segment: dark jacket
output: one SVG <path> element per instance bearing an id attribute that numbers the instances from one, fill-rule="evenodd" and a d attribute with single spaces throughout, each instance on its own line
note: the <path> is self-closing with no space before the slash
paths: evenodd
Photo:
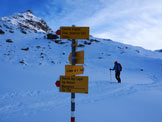
<path id="1" fill-rule="evenodd" d="M 120 65 L 119 64 L 115 64 L 113 69 L 111 70 L 115 70 L 115 72 L 121 71 Z"/>

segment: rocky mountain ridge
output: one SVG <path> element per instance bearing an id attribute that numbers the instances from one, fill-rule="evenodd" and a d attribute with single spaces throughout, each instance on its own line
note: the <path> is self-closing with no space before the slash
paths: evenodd
<path id="1" fill-rule="evenodd" d="M 158 49 L 160 50 L 156 50 L 154 51 L 158 52 L 162 53 L 162 49 Z"/>
<path id="2" fill-rule="evenodd" d="M 22 13 L 17 13 L 8 17 L 4 17 L 0 18 L 1 23 L 2 22 L 5 22 L 15 25 L 24 29 L 32 30 L 36 32 L 38 32 L 51 33 L 52 31 L 52 30 L 43 19 L 40 18 L 35 16 L 32 11 L 28 10 L 26 12 Z"/>

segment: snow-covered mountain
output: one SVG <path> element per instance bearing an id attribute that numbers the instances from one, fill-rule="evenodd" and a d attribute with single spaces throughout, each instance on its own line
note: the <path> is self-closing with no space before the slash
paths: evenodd
<path id="1" fill-rule="evenodd" d="M 14 25 L 17 25 L 19 27 L 28 29 L 33 30 L 37 32 L 43 32 L 48 33 L 52 32 L 52 29 L 50 28 L 49 27 L 44 20 L 35 16 L 34 15 L 31 10 L 27 10 L 26 12 L 22 13 L 17 13 L 14 15 L 8 17 L 4 17 L 0 18 L 0 21 L 2 21 L 10 23 Z"/>
<path id="2" fill-rule="evenodd" d="M 24 13 L 19 13 L 13 16 L 2 18 L 0 20 L 0 66 L 0 122 L 46 122 L 46 121 L 51 122 L 53 121 L 62 122 L 70 121 L 70 93 L 60 93 L 54 84 L 56 80 L 58 80 L 60 75 L 65 75 L 65 65 L 69 64 L 68 57 L 71 51 L 71 40 L 47 39 L 47 33 L 52 32 L 52 31 L 45 22 L 41 22 L 42 19 L 35 17 L 30 10 Z M 89 76 L 89 94 L 76 94 L 76 122 L 82 122 L 80 121 L 89 122 L 91 121 L 96 122 L 129 122 L 127 121 L 136 122 L 161 122 L 162 120 L 161 114 L 162 110 L 162 54 L 158 52 L 143 49 L 143 48 L 124 44 L 108 39 L 102 39 L 91 36 L 89 40 L 78 40 L 78 44 L 77 51 L 84 50 L 85 52 L 84 76 Z M 114 72 L 110 72 L 109 69 L 113 67 L 115 60 L 121 63 L 123 67 L 121 74 L 122 84 L 117 84 L 114 76 Z M 32 24 L 38 22 L 41 24 L 36 25 Z"/>

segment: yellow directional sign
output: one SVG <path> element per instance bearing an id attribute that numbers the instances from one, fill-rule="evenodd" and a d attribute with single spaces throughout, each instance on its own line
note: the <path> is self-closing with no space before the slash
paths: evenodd
<path id="1" fill-rule="evenodd" d="M 60 39 L 88 39 L 89 41 L 89 27 L 60 27 L 61 32 L 60 37 Z"/>
<path id="2" fill-rule="evenodd" d="M 65 76 L 70 76 L 74 75 L 83 74 L 84 67 L 81 65 L 65 65 Z"/>
<path id="3" fill-rule="evenodd" d="M 84 64 L 84 51 L 79 51 L 77 52 L 76 53 L 76 62 L 74 63 L 79 64 Z M 72 63 L 72 61 L 71 56 L 72 58 L 72 53 L 70 53 L 69 57 L 69 61 L 71 65 Z"/>
<path id="4" fill-rule="evenodd" d="M 88 95 L 88 76 L 60 76 L 60 92 L 64 92 L 77 93 L 87 93 Z"/>

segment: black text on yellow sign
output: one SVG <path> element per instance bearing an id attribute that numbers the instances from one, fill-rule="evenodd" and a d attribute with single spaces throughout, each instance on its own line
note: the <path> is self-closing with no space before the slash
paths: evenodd
<path id="1" fill-rule="evenodd" d="M 82 65 L 65 65 L 65 76 L 69 76 L 76 75 L 83 74 L 84 68 Z"/>
<path id="2" fill-rule="evenodd" d="M 77 64 L 84 64 L 84 51 L 78 51 L 77 53 L 76 51 L 75 62 Z M 72 64 L 72 53 L 70 53 L 69 58 L 69 63 Z"/>
<path id="3" fill-rule="evenodd" d="M 60 76 L 60 92 L 77 93 L 84 93 L 88 94 L 88 76 Z"/>
<path id="4" fill-rule="evenodd" d="M 60 37 L 62 39 L 88 39 L 89 41 L 89 27 L 60 27 L 61 32 Z"/>

